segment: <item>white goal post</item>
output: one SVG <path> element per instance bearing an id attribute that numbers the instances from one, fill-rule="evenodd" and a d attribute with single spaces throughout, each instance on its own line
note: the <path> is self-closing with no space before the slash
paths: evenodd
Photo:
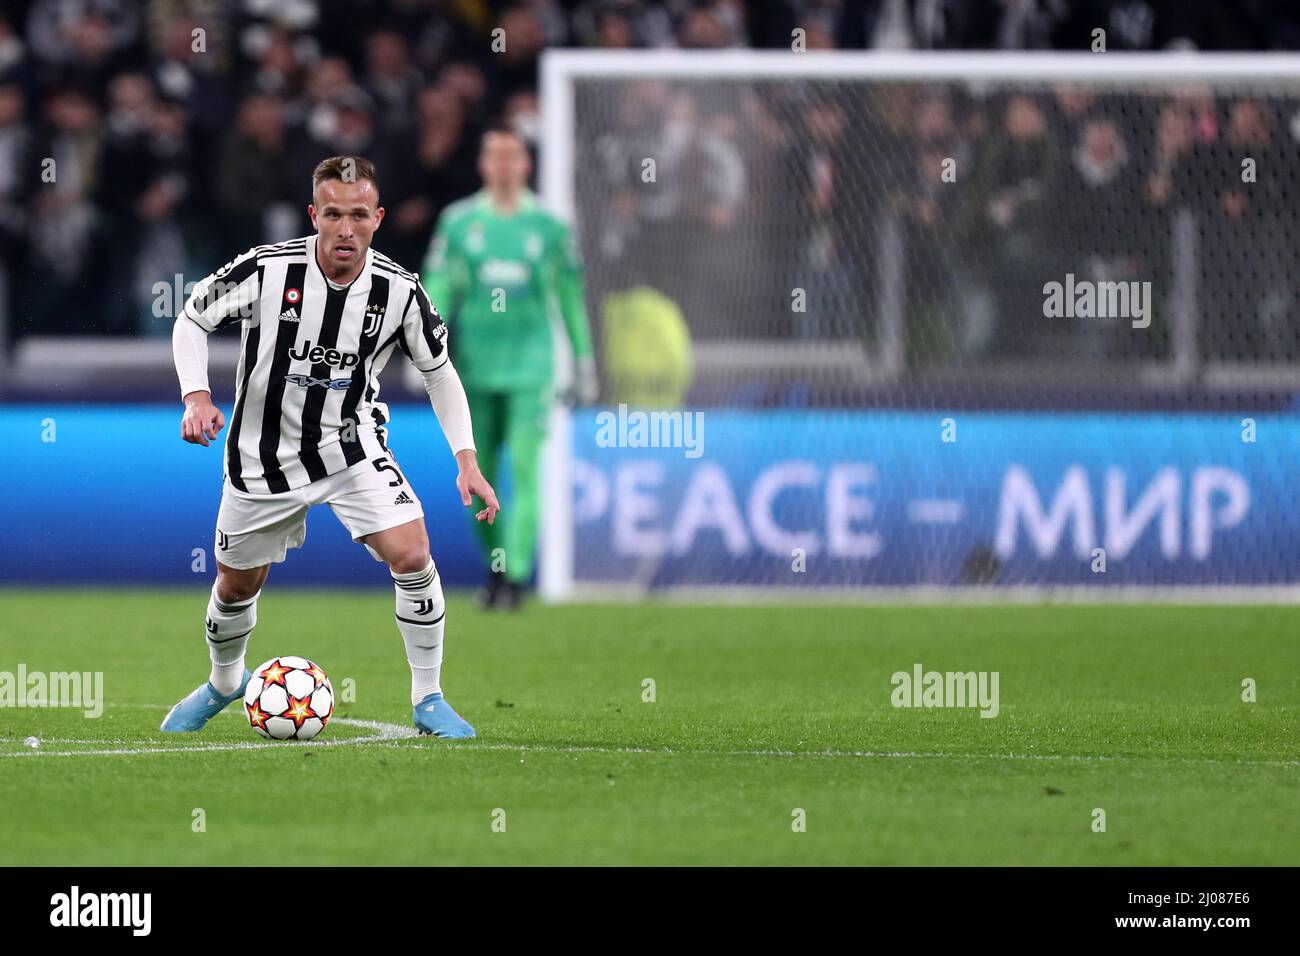
<path id="1" fill-rule="evenodd" d="M 1300 98 L 1300 54 L 1099 53 L 797 52 L 738 50 L 714 51 L 609 51 L 547 50 L 541 60 L 542 139 L 540 149 L 539 188 L 545 205 L 572 224 L 581 240 L 584 230 L 580 200 L 590 174 L 580 167 L 579 87 L 584 81 L 656 79 L 699 83 L 833 81 L 952 83 L 977 92 L 985 83 L 1005 89 L 1022 83 L 1042 91 L 1058 84 L 1083 83 L 1126 90 L 1165 89 L 1175 84 L 1204 84 L 1218 91 L 1251 90 L 1261 85 Z M 899 291 L 885 282 L 873 291 L 877 336 L 873 349 L 860 340 L 790 342 L 775 350 L 770 340 L 700 344 L 696 350 L 696 379 L 737 369 L 787 363 L 792 370 L 816 367 L 855 387 L 891 386 L 905 373 L 907 329 Z M 573 510 L 573 414 L 559 407 L 553 413 L 544 457 L 539 592 L 546 601 L 562 601 L 611 589 L 583 587 L 575 577 L 575 530 Z M 1195 380 L 1225 387 L 1300 387 L 1300 364 L 1293 361 L 1237 363 L 1198 358 L 1196 306 L 1174 301 L 1168 354 L 1141 359 L 1141 382 L 1175 388 Z M 1224 588 L 1224 595 L 1268 600 L 1295 594 L 1290 582 L 1268 586 Z M 875 595 L 919 594 L 924 601 L 946 591 L 943 587 L 870 587 L 865 590 Z M 1163 592 L 1183 600 L 1194 587 L 1180 583 L 1138 589 L 1137 593 L 1159 598 Z M 1002 592 L 1009 597 L 1069 593 L 1072 589 L 1057 583 L 1044 589 L 1022 586 Z M 1058 369 L 1042 367 L 1043 384 L 1056 380 Z M 711 596 L 734 590 L 727 586 L 701 588 Z M 734 589 L 735 594 L 772 590 L 741 585 Z M 599 321 L 598 305 L 590 300 L 593 324 Z M 952 371 L 954 377 L 974 374 L 965 368 Z M 1102 588 L 1115 598 L 1119 589 Z M 1084 585 L 1078 593 L 1098 591 Z"/>

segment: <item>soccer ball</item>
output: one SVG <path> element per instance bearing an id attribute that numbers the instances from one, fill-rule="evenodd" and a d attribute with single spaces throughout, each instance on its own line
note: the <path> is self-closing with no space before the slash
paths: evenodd
<path id="1" fill-rule="evenodd" d="M 244 706 L 251 727 L 263 737 L 281 740 L 295 739 L 308 740 L 319 734 L 331 717 L 334 704 L 332 685 L 323 670 L 313 662 L 297 656 L 282 656 L 266 661 L 255 670 L 245 690 Z"/>

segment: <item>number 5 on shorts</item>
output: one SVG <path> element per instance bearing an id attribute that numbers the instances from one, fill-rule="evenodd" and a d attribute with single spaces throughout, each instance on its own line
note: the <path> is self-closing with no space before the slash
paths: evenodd
<path id="1" fill-rule="evenodd" d="M 378 472 L 390 471 L 395 475 L 397 480 L 388 482 L 390 487 L 399 487 L 404 484 L 404 479 L 398 468 L 385 457 L 381 457 L 372 461 L 372 463 Z"/>

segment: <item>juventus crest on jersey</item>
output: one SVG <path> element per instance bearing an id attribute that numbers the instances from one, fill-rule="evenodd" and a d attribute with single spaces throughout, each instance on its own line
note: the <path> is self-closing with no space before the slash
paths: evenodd
<path id="1" fill-rule="evenodd" d="M 336 287 L 326 279 L 316 260 L 316 235 L 277 244 L 254 247 L 197 284 L 182 314 L 208 332 L 236 323 L 243 324 L 236 399 L 227 437 L 226 476 L 234 488 L 251 494 L 284 493 L 386 453 L 384 426 L 388 419 L 388 408 L 378 401 L 378 377 L 395 348 L 401 349 L 421 372 L 433 371 L 446 362 L 446 328 L 415 275 L 370 248 L 360 274 L 347 287 Z"/>

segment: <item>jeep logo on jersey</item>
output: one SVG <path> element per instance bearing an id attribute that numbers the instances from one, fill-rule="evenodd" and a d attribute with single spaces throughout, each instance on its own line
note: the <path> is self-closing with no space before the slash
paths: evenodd
<path id="1" fill-rule="evenodd" d="M 489 285 L 512 286 L 519 287 L 524 286 L 529 282 L 532 270 L 528 263 L 510 260 L 498 259 L 487 259 L 480 266 L 478 271 L 479 279 L 483 284 Z"/>
<path id="2" fill-rule="evenodd" d="M 313 348 L 310 339 L 303 344 L 300 352 L 290 351 L 289 356 L 296 361 L 307 360 L 313 363 L 320 363 L 345 369 L 358 365 L 361 357 L 356 353 L 350 352 L 341 352 L 333 348 L 327 349 L 318 345 Z"/>

